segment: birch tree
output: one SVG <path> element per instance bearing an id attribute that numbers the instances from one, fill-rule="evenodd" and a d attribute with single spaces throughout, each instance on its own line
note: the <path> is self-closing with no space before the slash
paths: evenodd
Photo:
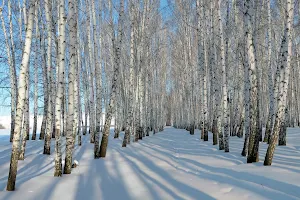
<path id="1" fill-rule="evenodd" d="M 17 79 L 15 61 L 15 49 L 13 33 L 12 13 L 11 8 L 11 1 L 9 0 L 7 5 L 8 9 L 9 27 L 9 33 L 8 35 L 6 31 L 5 22 L 3 16 L 2 7 L 0 11 L 0 16 L 2 24 L 3 34 L 4 34 L 6 50 L 9 67 L 10 74 L 11 94 L 11 121 L 10 142 L 14 141 L 13 140 L 13 137 L 15 124 L 15 120 L 17 101 L 18 97 L 17 96 Z"/>
<path id="2" fill-rule="evenodd" d="M 61 108 L 62 110 L 63 98 L 64 94 L 63 93 L 64 84 L 65 64 L 65 46 L 66 42 L 65 33 L 66 33 L 65 28 L 65 2 L 60 0 L 59 5 L 59 23 L 58 28 L 59 32 L 58 43 L 58 57 L 59 63 L 58 61 L 57 81 L 58 83 L 56 93 L 55 110 L 56 108 L 55 114 L 56 118 L 55 119 L 55 167 L 54 176 L 58 176 L 58 177 L 62 175 L 62 165 L 61 144 L 61 133 L 62 115 Z"/>
<path id="3" fill-rule="evenodd" d="M 257 71 L 255 53 L 255 46 L 253 36 L 253 32 L 252 27 L 254 15 L 253 17 L 253 6 L 249 5 L 252 3 L 248 0 L 246 1 L 245 2 L 245 13 L 244 11 L 246 27 L 245 34 L 246 38 L 246 48 L 247 54 L 249 61 L 249 65 L 250 87 L 250 129 L 249 146 L 249 150 L 247 159 L 247 163 L 257 162 L 258 160 L 259 132 L 258 128 L 259 123 L 258 118 L 259 120 L 258 111 L 258 105 L 257 100 L 258 102 L 257 79 Z"/>
<path id="4" fill-rule="evenodd" d="M 94 141 L 94 158 L 98 158 L 97 154 L 99 146 L 100 128 L 101 117 L 102 109 L 101 87 L 102 72 L 101 61 L 101 57 L 99 57 L 98 49 L 100 49 L 97 40 L 98 42 L 98 34 L 96 26 L 96 21 L 95 4 L 95 0 L 92 0 L 92 15 L 93 25 L 94 45 L 94 60 L 95 58 L 94 65 L 96 81 L 96 129 L 91 131 L 94 131 L 95 140 Z M 100 7 L 101 9 L 101 0 L 99 0 Z"/>
<path id="5" fill-rule="evenodd" d="M 35 10 L 35 0 L 31 0 L 29 5 L 28 16 L 26 31 L 26 36 L 22 58 L 20 73 L 19 77 L 18 98 L 17 109 L 15 121 L 16 121 L 13 138 L 12 147 L 12 151 L 8 178 L 7 187 L 6 189 L 9 191 L 15 190 L 15 185 L 17 173 L 18 158 L 19 154 L 19 144 L 21 132 L 22 124 L 22 118 L 24 113 L 24 109 L 27 89 L 28 89 L 26 79 L 26 74 L 28 70 L 29 58 L 31 47 L 33 27 Z"/>
<path id="6" fill-rule="evenodd" d="M 267 0 L 268 18 L 268 62 L 269 72 L 268 76 L 269 92 L 269 111 L 267 123 L 265 132 L 264 141 L 265 142 L 267 142 L 269 140 L 269 136 L 271 131 L 273 127 L 274 103 L 274 99 L 273 80 L 273 74 L 271 58 L 272 56 L 272 49 L 271 30 L 271 4 L 270 0 Z"/>
<path id="7" fill-rule="evenodd" d="M 38 69 L 38 58 L 37 53 L 39 52 L 38 49 L 38 42 L 41 38 L 39 31 L 38 14 L 38 9 L 35 9 L 35 25 L 36 29 L 35 36 L 36 40 L 35 42 L 35 46 L 34 65 L 34 120 L 33 125 L 32 140 L 36 140 L 37 125 L 38 109 L 38 74 L 39 76 Z M 36 5 L 37 8 L 39 6 L 37 5 Z M 38 4 L 38 2 L 36 3 Z"/>
<path id="8" fill-rule="evenodd" d="M 73 0 L 69 0 L 68 3 L 69 9 L 68 16 L 69 38 L 69 57 L 70 61 L 69 65 L 68 82 L 68 112 L 66 128 L 67 128 L 66 139 L 66 154 L 65 159 L 64 174 L 69 174 L 71 173 L 72 161 L 73 145 L 74 141 L 74 128 L 73 130 L 74 122 L 74 88 L 76 61 L 76 53 L 77 19 L 77 8 L 76 4 Z"/>
<path id="9" fill-rule="evenodd" d="M 50 1 L 46 0 L 45 3 L 45 8 L 47 27 L 47 65 L 48 77 L 48 81 L 47 85 L 48 91 L 47 96 L 48 94 L 48 99 L 47 104 L 48 102 L 47 111 L 46 132 L 44 143 L 44 152 L 42 153 L 50 155 L 51 138 L 52 134 L 51 135 L 52 121 L 52 114 L 53 110 L 52 103 L 52 88 L 52 83 L 54 76 L 53 78 L 52 58 L 52 19 L 49 17 L 51 16 L 52 4 Z"/>
<path id="10" fill-rule="evenodd" d="M 105 157 L 106 155 L 107 148 L 108 142 L 108 138 L 109 134 L 112 115 L 114 113 L 116 96 L 116 91 L 118 87 L 117 82 L 119 74 L 120 65 L 121 53 L 122 44 L 123 32 L 123 25 L 124 5 L 124 1 L 120 0 L 120 9 L 119 13 L 118 30 L 117 40 L 115 45 L 113 41 L 115 55 L 115 59 L 114 70 L 112 85 L 109 103 L 107 113 L 106 111 L 105 123 L 100 147 L 99 152 L 99 156 L 101 157 Z"/>
<path id="11" fill-rule="evenodd" d="M 287 98 L 287 93 L 289 82 L 290 71 L 292 52 L 292 47 L 293 43 L 292 39 L 294 10 L 294 0 L 286 0 L 285 27 L 285 31 L 286 39 L 284 36 L 283 38 L 285 50 L 281 57 L 283 62 L 280 68 L 280 75 L 279 92 L 279 96 L 277 104 L 277 109 L 274 126 L 273 131 L 271 138 L 270 144 L 269 144 L 265 158 L 264 165 L 271 165 L 274 154 L 275 149 L 281 125 L 283 122 L 285 113 Z"/>
<path id="12" fill-rule="evenodd" d="M 130 130 L 133 123 L 133 112 L 134 88 L 134 45 L 135 41 L 134 30 L 135 26 L 134 9 L 134 5 L 133 1 L 130 1 L 129 7 L 130 23 L 130 56 L 129 83 L 129 100 L 128 104 L 129 104 L 128 112 L 126 121 L 126 125 L 124 137 L 122 144 L 122 147 L 126 147 L 126 145 L 130 143 Z"/>
<path id="13" fill-rule="evenodd" d="M 221 0 L 219 0 L 218 3 L 218 12 L 219 30 L 219 34 L 221 46 L 221 55 L 220 55 L 222 70 L 222 88 L 223 114 L 221 113 L 221 107 L 219 107 L 218 127 L 219 137 L 219 149 L 223 151 L 223 143 L 225 152 L 229 152 L 229 137 L 228 122 L 227 93 L 226 71 L 225 53 L 225 49 L 223 31 L 223 25 L 221 15 Z M 222 131 L 223 133 L 222 127 L 221 116 L 223 115 L 224 137 L 224 144 L 223 141 L 223 136 Z"/>

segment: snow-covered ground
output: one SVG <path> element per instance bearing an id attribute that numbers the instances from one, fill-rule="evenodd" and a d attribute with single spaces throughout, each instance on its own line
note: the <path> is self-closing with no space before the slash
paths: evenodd
<path id="1" fill-rule="evenodd" d="M 0 116 L 0 124 L 5 127 L 3 128 L 10 129 L 11 123 L 11 116 Z M 37 118 L 37 129 L 38 133 L 40 129 L 42 123 L 43 117 L 42 115 L 38 115 Z M 30 115 L 29 121 L 30 125 L 30 129 L 34 128 L 33 127 L 34 117 L 34 115 Z M 102 124 L 106 123 L 105 122 L 105 113 L 102 113 Z M 114 125 L 114 117 L 112 117 L 112 120 L 111 125 Z M 87 118 L 87 122 L 89 123 L 89 121 Z M 84 117 L 84 112 L 83 115 Z"/>
<path id="2" fill-rule="evenodd" d="M 10 129 L 11 123 L 10 125 L 11 121 L 11 116 L 0 116 L 0 124 L 2 124 L 6 129 Z M 41 115 L 40 114 L 37 118 L 37 124 L 38 130 L 39 132 L 42 122 L 43 116 Z M 34 116 L 32 115 L 31 114 L 29 119 L 30 125 L 31 130 L 33 126 Z"/>
<path id="3" fill-rule="evenodd" d="M 113 134 L 110 135 L 107 157 L 105 159 L 93 160 L 93 145 L 89 143 L 89 135 L 84 137 L 83 147 L 75 146 L 74 159 L 79 160 L 79 166 L 73 170 L 71 175 L 65 175 L 59 178 L 53 177 L 53 152 L 51 156 L 43 156 L 43 141 L 29 141 L 27 144 L 25 161 L 19 161 L 16 191 L 12 192 L 5 191 L 8 173 L 11 145 L 8 141 L 8 136 L 1 136 L 0 142 L 0 199 L 10 200 L 55 200 L 59 199 L 68 200 L 91 200 L 95 199 L 106 200 L 135 200 L 160 199 L 165 200 L 180 199 L 185 200 L 189 199 L 206 200 L 220 199 L 225 200 L 239 200 L 248 199 L 255 200 L 264 199 L 279 200 L 300 199 L 300 129 L 288 129 L 288 145 L 284 147 L 277 147 L 275 154 L 273 165 L 267 167 L 262 164 L 267 147 L 266 143 L 260 145 L 260 162 L 253 164 L 245 164 L 246 159 L 240 155 L 244 139 L 230 138 L 230 154 L 219 151 L 217 146 L 212 145 L 211 134 L 209 142 L 199 141 L 199 130 L 193 137 L 186 131 L 167 127 L 164 131 L 152 136 L 148 137 L 137 143 L 132 143 L 126 148 L 121 147 L 121 135 L 119 139 L 113 139 Z"/>

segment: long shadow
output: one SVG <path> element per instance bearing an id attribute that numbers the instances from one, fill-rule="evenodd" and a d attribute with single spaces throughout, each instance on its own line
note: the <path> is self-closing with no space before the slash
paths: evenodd
<path id="1" fill-rule="evenodd" d="M 294 199 L 300 195 L 295 191 L 299 191 L 300 188 L 296 186 L 271 179 L 264 177 L 251 174 L 243 172 L 237 172 L 233 170 L 221 168 L 216 168 L 196 162 L 195 165 L 198 166 L 215 171 L 215 172 L 223 174 L 230 177 L 229 178 L 228 180 L 226 177 L 221 177 L 217 175 L 211 174 L 205 174 L 206 178 L 210 178 L 213 180 L 219 181 L 226 183 L 230 183 L 238 187 L 244 186 L 243 187 L 243 188 L 252 190 L 257 192 L 258 193 L 263 196 L 271 198 L 274 198 L 274 192 L 265 192 L 267 191 L 263 189 L 260 191 L 255 191 L 258 189 L 255 187 L 253 187 L 247 184 L 243 183 L 239 180 L 235 180 L 235 175 L 239 179 L 241 177 L 243 181 L 249 181 L 259 185 L 260 184 L 264 184 L 264 186 L 268 186 L 270 188 L 284 193 L 290 190 L 295 192 L 291 194 L 278 194 L 278 196 L 276 192 L 276 198 L 279 199 Z M 179 159 L 184 160 L 187 162 L 190 160 L 191 162 L 195 162 L 195 161 L 188 159 L 180 157 Z M 166 154 L 167 152 L 163 151 L 159 151 L 159 150 L 155 148 L 154 150 L 160 152 L 158 153 L 162 153 Z M 168 157 L 176 157 L 173 155 L 169 154 Z M 145 146 L 144 142 L 140 144 Z M 159 147 L 163 148 L 163 144 Z M 218 155 L 218 156 L 223 157 L 223 156 Z M 148 148 L 150 148 L 149 145 Z M 243 157 L 240 158 L 243 159 Z M 200 175 L 203 176 L 203 174 Z"/>
<path id="2" fill-rule="evenodd" d="M 232 163 L 237 165 L 244 164 L 245 162 L 245 158 L 242 157 L 238 158 L 237 159 L 234 155 L 228 154 L 223 155 L 225 156 L 218 154 L 215 153 L 217 152 L 213 152 L 209 149 L 201 149 L 197 151 L 197 153 L 190 152 L 186 152 L 182 153 L 183 152 L 177 152 L 182 156 L 190 155 L 199 156 L 206 156 L 204 155 L 215 158 L 220 159 L 226 160 Z M 145 143 L 139 143 L 143 146 L 150 149 L 154 149 L 160 153 L 167 153 L 167 152 L 162 150 L 158 148 L 151 148 L 151 146 Z M 172 157 L 175 158 L 175 156 L 171 154 Z M 161 146 L 161 148 L 166 148 L 162 146 Z M 233 158 L 230 158 L 231 157 Z"/>
<path id="3" fill-rule="evenodd" d="M 54 157 L 52 156 L 55 156 L 54 151 L 50 156 L 48 155 L 41 154 L 43 150 L 39 150 L 39 151 L 34 153 L 30 153 L 32 149 L 25 149 L 28 153 L 28 154 L 25 152 L 25 161 L 20 161 L 19 161 L 18 165 L 20 165 L 22 162 L 26 162 L 26 159 L 30 159 L 30 156 L 36 156 L 30 162 L 25 165 L 21 167 L 19 166 L 18 173 L 16 183 L 16 188 L 20 187 L 22 184 L 34 178 L 54 170 L 52 169 L 55 169 L 51 166 L 54 161 Z M 6 175 L 0 179 L 0 188 L 5 191 L 7 179 L 7 175 Z M 83 145 L 84 148 L 80 149 L 75 153 L 74 154 L 77 160 L 77 156 L 81 157 L 87 147 L 87 145 Z M 52 140 L 51 145 L 51 149 L 54 149 L 54 143 Z M 80 147 L 76 145 L 74 149 L 74 152 Z M 30 148 L 33 148 L 37 146 L 38 145 L 33 145 L 35 146 Z M 63 148 L 62 150 L 62 155 L 63 153 Z M 5 161 L 8 162 L 10 161 Z"/>
<path id="4" fill-rule="evenodd" d="M 89 173 L 83 174 L 79 174 L 79 180 L 77 186 L 76 194 L 75 196 L 75 200 L 79 200 L 86 199 L 84 200 L 95 199 L 102 199 L 106 200 L 113 199 L 120 199 L 121 196 L 123 200 L 124 199 L 131 199 L 126 189 L 120 182 L 121 176 L 118 172 L 118 179 L 110 175 L 106 165 L 105 164 L 106 160 L 102 159 L 90 159 L 85 165 L 86 169 L 84 170 Z M 90 145 L 91 146 L 95 145 L 89 143 L 89 137 L 86 137 L 85 142 L 81 149 L 74 157 L 79 161 L 79 171 L 81 167 L 80 162 L 82 157 Z M 114 162 L 114 169 L 116 172 L 116 162 Z M 111 145 L 111 141 L 109 141 L 109 148 Z M 110 158 L 110 160 L 115 158 Z M 93 157 L 93 154 L 90 156 Z"/>
<path id="5" fill-rule="evenodd" d="M 30 199 L 40 199 L 47 200 L 51 199 L 51 195 L 53 192 L 53 191 L 57 185 L 59 181 L 58 179 L 54 181 L 49 185 L 47 185 L 47 188 L 46 188 L 41 191 L 37 193 L 32 193 L 32 197 L 30 194 Z M 18 191 L 13 191 L 11 192 L 6 192 L 4 196 L 3 195 L 3 199 L 8 200 L 15 200 L 20 197 L 19 196 L 16 192 Z"/>
<path id="6" fill-rule="evenodd" d="M 51 164 L 51 160 L 50 162 L 46 162 L 44 161 L 48 158 L 43 155 L 38 155 L 40 156 L 37 156 L 29 163 L 18 170 L 18 174 L 16 182 L 16 187 L 18 187 L 24 183 L 25 182 L 33 178 L 43 174 L 51 170 L 51 167 L 48 166 Z M 6 186 L 7 176 L 6 176 L 0 179 L 0 186 L 1 188 L 5 188 Z M 44 167 L 40 167 L 43 165 L 44 165 Z"/>
<path id="7" fill-rule="evenodd" d="M 275 155 L 274 158 L 274 163 L 278 163 L 287 165 L 291 165 L 296 167 L 300 167 L 300 160 L 296 160 L 296 159 L 294 160 L 289 158 L 279 157 Z"/>
<path id="8" fill-rule="evenodd" d="M 278 168 L 283 169 L 297 173 L 299 173 L 300 175 L 300 170 L 298 169 L 297 169 L 290 167 L 292 165 L 286 165 L 288 164 L 277 162 L 277 160 L 275 165 L 271 165 L 274 166 Z M 282 165 L 277 165 L 277 164 L 281 164 Z"/>
<path id="9" fill-rule="evenodd" d="M 131 153 L 132 153 L 131 157 L 133 157 L 139 160 L 145 164 L 150 170 L 158 175 L 163 179 L 165 180 L 179 191 L 184 194 L 193 198 L 196 199 L 214 200 L 215 198 L 212 197 L 204 193 L 197 189 L 191 187 L 183 183 L 178 181 L 175 179 L 168 173 L 160 167 L 156 165 L 150 160 L 132 151 Z M 151 177 L 138 167 L 138 165 L 134 162 L 127 158 L 128 160 L 134 167 L 137 170 L 146 177 L 151 180 L 162 188 L 169 192 L 175 199 L 183 199 L 180 197 L 161 183 Z M 131 155 L 122 153 L 124 157 L 127 157 Z"/>
<path id="10" fill-rule="evenodd" d="M 230 169 L 213 167 L 208 165 L 203 164 L 193 160 L 182 157 L 176 158 L 177 159 L 181 160 L 180 164 L 186 167 L 190 167 L 184 164 L 187 163 L 192 163 L 196 166 L 212 171 L 214 173 L 219 173 L 225 175 L 225 176 L 208 173 L 204 173 L 199 176 L 201 176 L 213 180 L 220 182 L 226 183 L 230 183 L 238 187 L 242 187 L 249 190 L 256 192 L 263 196 L 274 199 L 274 192 L 270 192 L 263 189 L 257 191 L 257 188 L 245 183 L 246 182 L 250 182 L 267 187 L 274 190 L 281 192 L 285 194 L 276 193 L 276 199 L 294 199 L 300 196 L 299 190 L 300 188 L 294 185 L 278 181 L 271 179 L 265 177 L 259 176 L 245 172 L 238 172 Z M 155 148 L 156 149 L 151 149 L 157 151 L 161 154 L 166 154 L 167 157 L 175 158 L 175 156 L 171 154 L 164 151 L 161 151 Z M 292 193 L 288 194 L 289 191 L 292 191 Z"/>
<path id="11" fill-rule="evenodd" d="M 275 161 L 279 160 L 280 161 L 284 161 L 292 163 L 294 165 L 300 166 L 300 159 L 291 158 L 287 158 L 283 156 L 280 156 L 280 154 L 275 154 L 274 159 Z"/>
<path id="12" fill-rule="evenodd" d="M 81 174 L 80 173 L 75 198 L 75 200 L 81 200 L 86 199 L 84 200 L 93 199 L 102 199 L 94 193 L 97 191 L 96 186 L 96 182 L 99 181 L 99 176 L 98 174 L 103 172 L 101 172 L 96 170 L 98 166 L 96 164 L 92 159 L 89 163 L 87 171 L 90 172 L 85 175 Z"/>
<path id="13" fill-rule="evenodd" d="M 102 177 L 101 175 L 102 180 L 102 184 L 100 185 L 101 190 L 103 193 L 103 197 L 108 200 L 111 199 L 118 199 L 120 198 L 120 194 L 122 194 L 122 199 L 129 199 L 127 200 L 134 199 L 129 195 L 128 191 L 128 187 L 123 187 L 127 185 L 122 181 L 121 180 L 123 179 L 122 175 L 119 170 L 117 166 L 118 165 L 115 159 L 115 158 L 114 154 L 111 154 L 112 166 L 114 166 L 114 172 L 116 172 L 116 175 L 112 176 L 110 174 L 107 168 L 108 166 L 104 164 L 103 170 L 104 168 L 104 174 L 106 174 L 106 176 Z M 119 192 L 121 193 L 116 193 L 116 189 Z M 106 161 L 102 160 L 100 160 L 104 163 Z M 110 187 L 112 186 L 116 187 L 114 188 Z M 111 184 L 106 184 L 109 183 Z"/>
<path id="14" fill-rule="evenodd" d="M 82 157 L 88 148 L 88 144 L 84 144 L 86 145 L 81 146 L 79 150 L 75 152 L 74 151 L 73 158 L 73 159 L 78 161 L 80 166 L 80 161 Z M 94 155 L 91 155 L 92 158 Z"/>
<path id="15" fill-rule="evenodd" d="M 158 181 L 144 172 L 144 170 L 141 170 L 136 163 L 132 161 L 132 160 L 128 158 L 128 155 L 123 155 L 124 157 L 131 165 L 138 174 L 146 180 L 150 181 L 155 184 L 160 188 L 162 189 L 170 195 L 174 199 L 179 200 L 183 200 L 185 199 L 179 196 L 173 191 L 167 187 L 163 184 Z M 155 193 L 155 191 L 152 192 Z"/>
<path id="16" fill-rule="evenodd" d="M 6 163 L 4 162 L 8 162 L 10 159 L 12 149 L 11 151 L 11 144 L 10 147 L 7 149 L 0 152 L 0 155 L 4 155 L 0 157 L 0 165 Z M 27 152 L 31 152 L 32 150 L 36 150 L 39 145 L 37 141 L 37 143 L 35 142 L 27 142 L 26 146 L 25 155 L 26 153 Z"/>
<path id="17" fill-rule="evenodd" d="M 54 193 L 54 190 L 57 186 L 60 181 L 61 178 L 59 177 L 55 177 L 53 181 L 50 186 L 48 185 L 47 184 L 47 189 L 45 191 L 41 191 L 41 193 L 40 193 L 41 195 L 37 195 L 39 199 L 47 200 L 51 200 Z"/>
<path id="18" fill-rule="evenodd" d="M 116 173 L 118 174 L 117 178 L 110 175 L 104 160 L 100 159 L 98 160 L 93 160 L 89 163 L 88 172 L 90 172 L 85 175 L 80 174 L 79 180 L 76 193 L 76 200 L 89 199 L 102 199 L 106 200 L 113 199 L 119 199 L 121 198 L 127 200 L 133 199 L 129 196 L 128 191 L 120 181 L 120 173 Z M 96 192 L 100 192 L 100 194 Z M 101 195 L 101 197 L 98 196 Z M 100 189 L 99 187 L 100 184 Z"/>
<path id="19" fill-rule="evenodd" d="M 260 176 L 253 174 L 231 170 L 231 169 L 215 167 L 203 164 L 196 161 L 184 158 L 180 158 L 182 164 L 186 163 L 192 163 L 197 166 L 207 169 L 212 173 L 205 173 L 198 174 L 202 177 L 219 182 L 228 183 L 226 184 L 231 184 L 237 187 L 241 187 L 259 194 L 267 198 L 273 199 L 275 198 L 279 200 L 285 199 L 297 199 L 300 195 L 300 187 L 290 184 L 278 181 L 277 180 L 268 178 L 264 176 Z M 263 186 L 260 189 L 250 184 L 248 182 Z M 269 191 L 264 189 L 264 187 L 271 188 L 269 189 L 275 190 L 273 191 Z M 274 191 L 276 191 L 280 191 L 281 193 L 276 192 L 274 196 Z M 215 173 L 219 174 L 211 174 Z"/>
<path id="20" fill-rule="evenodd" d="M 136 175 L 141 182 L 143 182 L 143 184 L 148 188 L 146 189 L 150 192 L 151 198 L 152 199 L 161 199 L 163 198 L 159 196 L 157 192 L 153 189 L 153 185 L 150 184 L 149 181 L 148 182 L 141 173 L 137 173 L 132 166 L 133 165 L 128 165 L 130 166 L 132 170 L 136 172 L 134 175 Z M 129 162 L 127 157 L 124 157 L 127 162 L 125 163 L 128 164 Z M 118 168 L 122 168 L 121 164 L 118 163 Z M 126 174 L 125 177 L 121 177 L 124 183 L 124 179 L 126 179 Z M 122 154 L 119 151 L 118 149 L 119 154 Z M 148 198 L 150 197 L 148 196 L 147 196 Z"/>
<path id="21" fill-rule="evenodd" d="M 141 155 L 136 153 L 135 150 L 137 149 L 131 149 L 130 147 L 125 149 L 122 149 L 118 147 L 114 146 L 113 145 L 111 151 L 115 150 L 121 154 L 123 158 L 125 158 L 128 163 L 130 163 L 130 165 L 137 173 L 140 176 L 144 179 L 143 182 L 146 183 L 149 181 L 155 184 L 166 192 L 174 198 L 172 199 L 184 199 L 176 194 L 174 191 L 167 187 L 162 183 L 158 181 L 149 175 L 144 171 L 138 167 L 138 166 L 135 162 L 130 159 L 130 157 L 138 159 L 143 161 L 143 163 L 147 163 L 147 167 L 152 170 L 155 173 L 159 171 L 160 173 L 158 174 L 161 178 L 165 180 L 179 191 L 180 191 L 186 195 L 191 196 L 196 199 L 203 199 L 207 200 L 214 199 L 206 194 L 183 183 L 179 182 L 175 179 L 172 178 L 166 171 L 162 170 L 161 169 L 161 168 L 154 164 L 149 160 L 145 160 Z M 151 195 L 155 195 L 155 199 L 162 199 L 157 196 L 155 191 L 151 189 Z M 147 183 L 148 189 L 151 188 Z M 143 142 L 138 143 L 142 145 Z"/>

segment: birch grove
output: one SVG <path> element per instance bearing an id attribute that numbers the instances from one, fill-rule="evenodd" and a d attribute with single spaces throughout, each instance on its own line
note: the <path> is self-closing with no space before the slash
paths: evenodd
<path id="1" fill-rule="evenodd" d="M 194 137 L 211 144 L 220 151 L 230 154 L 231 138 L 236 136 L 245 144 L 240 148 L 241 156 L 246 157 L 245 163 L 258 162 L 263 159 L 265 165 L 271 165 L 277 146 L 288 145 L 287 136 L 289 128 L 300 126 L 299 51 L 299 1 L 289 0 L 272 1 L 228 0 L 182 0 L 166 1 L 166 7 L 161 7 L 162 1 L 156 0 L 98 0 L 38 1 L 34 0 L 20 1 L 7 0 L 1 5 L 0 10 L 3 62 L 1 67 L 5 68 L 5 77 L 0 77 L 1 89 L 4 83 L 10 106 L 10 140 L 12 144 L 11 161 L 7 185 L 7 191 L 15 190 L 18 162 L 27 158 L 26 149 L 26 141 L 39 139 L 43 141 L 43 156 L 54 154 L 54 177 L 60 177 L 72 173 L 75 158 L 74 153 L 76 148 L 82 148 L 82 141 L 89 141 L 93 146 L 93 159 L 105 158 L 110 150 L 109 141 L 110 136 L 123 147 L 133 146 L 141 140 L 146 141 L 157 133 L 162 134 L 165 126 L 172 126 L 183 131 L 187 137 Z M 258 157 L 261 143 L 266 143 L 268 147 L 265 158 Z"/>

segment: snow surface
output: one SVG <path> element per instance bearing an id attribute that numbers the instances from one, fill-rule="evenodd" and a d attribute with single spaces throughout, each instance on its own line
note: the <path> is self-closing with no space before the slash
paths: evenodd
<path id="1" fill-rule="evenodd" d="M 11 123 L 11 116 L 0 116 L 0 124 L 5 127 L 3 128 L 10 129 Z M 39 133 L 40 129 L 42 123 L 43 117 L 42 115 L 38 115 L 37 118 L 37 130 Z M 29 120 L 30 125 L 30 129 L 34 128 L 33 127 L 34 119 L 34 115 L 30 115 Z M 105 122 L 105 113 L 102 113 L 102 120 L 101 124 L 104 124 Z M 111 125 L 114 125 L 115 121 L 115 119 L 116 118 L 112 117 Z M 87 118 L 87 122 L 89 123 L 89 121 Z M 84 113 L 81 114 L 84 116 Z"/>
<path id="2" fill-rule="evenodd" d="M 204 142 L 199 139 L 199 130 L 192 136 L 186 131 L 168 127 L 162 132 L 145 138 L 137 143 L 132 143 L 126 148 L 121 147 L 123 132 L 118 139 L 113 139 L 113 134 L 110 135 L 107 155 L 105 159 L 93 159 L 93 144 L 89 143 L 89 135 L 83 137 L 83 146 L 75 146 L 74 157 L 81 165 L 74 168 L 71 175 L 64 175 L 58 178 L 53 176 L 54 158 L 54 140 L 52 140 L 52 152 L 50 156 L 43 155 L 43 141 L 28 141 L 24 161 L 19 161 L 16 191 L 12 192 L 5 191 L 7 179 L 11 149 L 11 145 L 8 141 L 9 136 L 0 136 L 0 199 L 11 200 L 55 200 L 59 199 L 66 200 L 91 200 L 95 199 L 106 200 L 150 200 L 155 199 L 170 200 L 174 199 L 179 200 L 195 199 L 200 200 L 212 200 L 216 199 L 229 200 L 242 200 L 246 199 L 257 200 L 263 199 L 280 200 L 300 199 L 300 128 L 288 128 L 288 145 L 284 147 L 277 147 L 272 166 L 262 166 L 267 146 L 266 144 L 260 144 L 260 163 L 246 164 L 246 159 L 240 155 L 244 140 L 234 137 L 230 137 L 230 154 L 219 151 L 217 146 L 212 146 L 212 134 L 209 135 L 209 142 Z"/>
<path id="3" fill-rule="evenodd" d="M 11 116 L 0 116 L 0 124 L 2 124 L 6 129 L 10 129 L 11 123 Z M 38 115 L 37 118 L 37 129 L 38 127 L 37 131 L 39 132 L 42 122 L 43 117 L 42 115 Z M 30 129 L 34 128 L 33 127 L 34 117 L 33 115 L 30 115 L 29 120 L 30 125 Z"/>

